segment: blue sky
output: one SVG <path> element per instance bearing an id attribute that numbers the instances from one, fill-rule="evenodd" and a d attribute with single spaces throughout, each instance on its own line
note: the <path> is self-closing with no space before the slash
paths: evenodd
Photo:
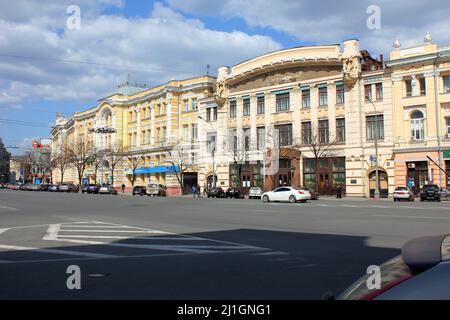
<path id="1" fill-rule="evenodd" d="M 215 70 L 220 65 L 232 65 L 246 59 L 271 51 L 301 45 L 339 43 L 348 38 L 359 38 L 362 48 L 368 49 L 373 55 L 388 54 L 395 39 L 399 39 L 404 47 L 420 44 L 425 33 L 429 32 L 437 43 L 449 43 L 450 7 L 449 1 L 437 0 L 425 2 L 418 0 L 379 1 L 349 0 L 339 2 L 327 1 L 283 0 L 275 2 L 268 0 L 241 1 L 235 0 L 171 0 L 151 1 L 129 0 L 17 0 L 13 2 L 3 1 L 0 5 L 0 135 L 7 145 L 18 145 L 21 149 L 10 149 L 16 153 L 30 148 L 32 138 L 48 136 L 57 111 L 67 115 L 96 105 L 96 101 L 115 89 L 118 84 L 126 80 L 129 72 L 132 80 L 154 85 L 176 78 L 184 78 L 205 72 L 207 63 Z M 81 11 L 81 28 L 74 30 L 67 29 L 67 7 L 72 4 L 78 5 Z M 368 10 L 369 5 L 377 5 L 380 10 L 381 29 L 373 30 L 367 27 Z M 7 124 L 3 119 L 24 121 L 27 125 Z"/>

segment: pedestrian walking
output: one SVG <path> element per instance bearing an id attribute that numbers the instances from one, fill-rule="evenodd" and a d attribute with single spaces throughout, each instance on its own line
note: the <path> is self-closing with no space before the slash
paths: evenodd
<path id="1" fill-rule="evenodd" d="M 341 199 L 342 197 L 342 189 L 341 185 L 338 185 L 336 189 L 337 194 L 336 198 Z"/>
<path id="2" fill-rule="evenodd" d="M 122 184 L 121 189 L 122 189 L 122 193 L 124 193 L 126 185 L 125 187 L 125 184 Z"/>
<path id="3" fill-rule="evenodd" d="M 193 185 L 192 186 L 192 190 L 193 198 L 195 198 L 197 193 L 197 188 L 195 184 Z"/>

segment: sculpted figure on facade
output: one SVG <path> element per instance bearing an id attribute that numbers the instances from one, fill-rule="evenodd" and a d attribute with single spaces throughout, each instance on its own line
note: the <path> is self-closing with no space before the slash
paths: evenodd
<path id="1" fill-rule="evenodd" d="M 356 40 L 348 40 L 344 42 L 344 51 L 340 59 L 343 65 L 343 79 L 345 84 L 349 87 L 353 87 L 360 75 L 361 71 L 361 65 L 360 61 L 362 56 L 359 48 L 359 42 Z"/>

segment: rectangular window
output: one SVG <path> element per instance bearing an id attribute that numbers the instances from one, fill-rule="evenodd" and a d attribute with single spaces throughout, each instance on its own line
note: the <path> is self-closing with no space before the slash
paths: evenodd
<path id="1" fill-rule="evenodd" d="M 191 100 L 191 106 L 192 110 L 196 110 L 198 109 L 197 100 L 198 99 L 194 98 Z"/>
<path id="2" fill-rule="evenodd" d="M 419 81 L 420 91 L 420 95 L 426 95 L 426 83 L 425 78 L 420 78 Z"/>
<path id="3" fill-rule="evenodd" d="M 410 79 L 406 80 L 405 81 L 405 85 L 406 97 L 411 97 L 412 95 L 412 80 Z"/>
<path id="4" fill-rule="evenodd" d="M 258 127 L 257 130 L 257 149 L 260 150 L 264 150 L 265 148 L 265 127 Z"/>
<path id="5" fill-rule="evenodd" d="M 142 131 L 141 132 L 141 143 L 145 145 L 147 143 L 146 138 L 146 133 L 145 135 L 146 131 L 144 130 Z"/>
<path id="6" fill-rule="evenodd" d="M 311 138 L 312 133 L 311 126 L 311 122 L 309 121 L 307 122 L 303 122 L 301 123 L 301 127 L 302 143 L 305 144 L 310 144 L 312 136 Z"/>
<path id="7" fill-rule="evenodd" d="M 279 146 L 288 146 L 292 144 L 292 124 L 288 124 L 284 125 L 281 125 L 275 126 L 275 129 L 278 130 L 279 140 Z"/>
<path id="8" fill-rule="evenodd" d="M 206 108 L 206 121 L 209 121 L 207 122 L 211 121 L 211 109 L 213 108 Z"/>
<path id="9" fill-rule="evenodd" d="M 376 85 L 375 83 L 376 91 L 376 100 L 380 101 L 383 100 L 383 87 L 382 83 L 377 83 Z"/>
<path id="10" fill-rule="evenodd" d="M 216 151 L 216 133 L 214 132 L 212 133 L 207 133 L 207 150 L 210 154 Z"/>
<path id="11" fill-rule="evenodd" d="M 215 108 L 212 108 L 213 115 L 212 116 L 213 121 L 216 121 L 217 119 L 218 112 L 218 108 L 217 107 L 213 107 Z"/>
<path id="12" fill-rule="evenodd" d="M 188 125 L 184 125 L 183 128 L 183 141 L 185 142 L 189 140 L 189 129 Z"/>
<path id="13" fill-rule="evenodd" d="M 340 118 L 336 119 L 336 141 L 339 142 L 345 142 L 345 118 Z"/>
<path id="14" fill-rule="evenodd" d="M 283 93 L 281 94 L 276 94 L 276 110 L 277 112 L 282 111 L 286 111 L 290 109 L 290 94 L 288 93 Z"/>
<path id="15" fill-rule="evenodd" d="M 165 127 L 164 126 L 162 132 L 163 130 L 163 142 L 167 142 L 167 128 Z"/>
<path id="16" fill-rule="evenodd" d="M 372 85 L 370 84 L 366 84 L 364 87 L 365 101 L 372 101 Z"/>
<path id="17" fill-rule="evenodd" d="M 310 94 L 310 90 L 309 88 L 307 89 L 302 89 L 302 108 L 310 108 L 311 104 Z"/>
<path id="18" fill-rule="evenodd" d="M 375 140 L 375 138 L 380 139 L 384 139 L 384 120 L 383 115 L 376 115 L 378 116 L 372 115 L 374 116 L 367 116 L 366 119 L 366 140 L 370 141 L 371 140 Z M 374 118 L 378 118 L 377 119 L 378 124 L 376 124 L 376 119 Z"/>
<path id="19" fill-rule="evenodd" d="M 328 91 L 327 86 L 322 86 L 324 85 L 320 86 L 319 87 L 319 106 L 323 107 L 328 105 Z"/>
<path id="20" fill-rule="evenodd" d="M 341 83 L 340 83 L 336 85 L 336 103 L 339 104 L 344 104 L 344 85 Z"/>
<path id="21" fill-rule="evenodd" d="M 450 138 L 450 117 L 447 117 L 445 118 L 446 122 L 446 137 L 449 138 Z"/>
<path id="22" fill-rule="evenodd" d="M 250 100 L 249 98 L 245 98 L 244 100 L 243 98 L 243 116 L 249 116 L 250 114 Z"/>
<path id="23" fill-rule="evenodd" d="M 450 75 L 447 75 L 443 77 L 444 93 L 450 93 Z"/>
<path id="24" fill-rule="evenodd" d="M 322 143 L 328 143 L 329 141 L 329 127 L 328 120 L 319 120 L 319 142 Z"/>
<path id="25" fill-rule="evenodd" d="M 183 110 L 185 111 L 189 111 L 189 101 L 188 99 L 184 99 L 183 102 Z"/>
<path id="26" fill-rule="evenodd" d="M 230 101 L 230 111 L 229 109 L 230 114 L 230 118 L 235 118 L 236 116 L 236 101 L 234 100 L 235 101 Z"/>
<path id="27" fill-rule="evenodd" d="M 191 131 L 191 137 L 193 140 L 197 140 L 198 138 L 198 128 L 197 124 L 192 124 Z"/>
<path id="28" fill-rule="evenodd" d="M 260 114 L 264 114 L 265 112 L 265 97 L 263 96 L 258 96 L 257 99 L 257 113 Z"/>
<path id="29" fill-rule="evenodd" d="M 245 151 L 249 151 L 250 149 L 250 128 L 244 128 L 243 131 L 243 137 L 244 149 Z"/>

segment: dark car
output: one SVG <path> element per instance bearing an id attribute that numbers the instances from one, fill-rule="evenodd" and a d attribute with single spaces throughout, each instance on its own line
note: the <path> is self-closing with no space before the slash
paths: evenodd
<path id="1" fill-rule="evenodd" d="M 226 194 L 224 190 L 220 187 L 215 187 L 217 188 L 212 188 L 207 191 L 207 197 L 210 198 L 225 198 L 226 196 Z"/>
<path id="2" fill-rule="evenodd" d="M 40 191 L 48 191 L 48 189 L 50 185 L 48 184 L 41 184 L 40 187 Z"/>
<path id="3" fill-rule="evenodd" d="M 85 192 L 88 193 L 98 194 L 99 193 L 100 185 L 96 184 L 88 184 L 86 187 Z"/>
<path id="4" fill-rule="evenodd" d="M 437 201 L 441 201 L 441 195 L 439 189 L 439 187 L 435 184 L 427 184 L 425 185 L 424 185 L 420 194 L 420 201 L 430 200 Z"/>
<path id="5" fill-rule="evenodd" d="M 58 186 L 58 191 L 61 192 L 65 192 L 69 193 L 71 192 L 75 192 L 75 193 L 79 191 L 78 187 L 76 185 L 68 183 L 63 183 Z"/>
<path id="6" fill-rule="evenodd" d="M 23 184 L 19 186 L 19 190 L 26 191 L 30 190 L 31 183 L 26 183 L 24 184 Z"/>
<path id="7" fill-rule="evenodd" d="M 146 195 L 146 187 L 144 186 L 135 186 L 132 191 L 132 195 L 134 196 L 135 195 L 142 195 L 140 196 Z"/>
<path id="8" fill-rule="evenodd" d="M 226 198 L 233 198 L 242 199 L 244 198 L 244 194 L 242 190 L 238 188 L 232 187 L 231 187 L 227 189 L 226 194 Z"/>
<path id="9" fill-rule="evenodd" d="M 384 263 L 379 267 L 380 287 L 369 288 L 368 283 L 372 282 L 371 278 L 375 273 L 368 273 L 357 281 L 336 298 L 340 300 L 441 300 L 446 300 L 450 299 L 450 235 L 441 235 L 437 236 L 430 236 L 413 239 L 407 242 L 401 249 L 401 254 Z M 328 299 L 333 299 L 329 295 Z"/>

